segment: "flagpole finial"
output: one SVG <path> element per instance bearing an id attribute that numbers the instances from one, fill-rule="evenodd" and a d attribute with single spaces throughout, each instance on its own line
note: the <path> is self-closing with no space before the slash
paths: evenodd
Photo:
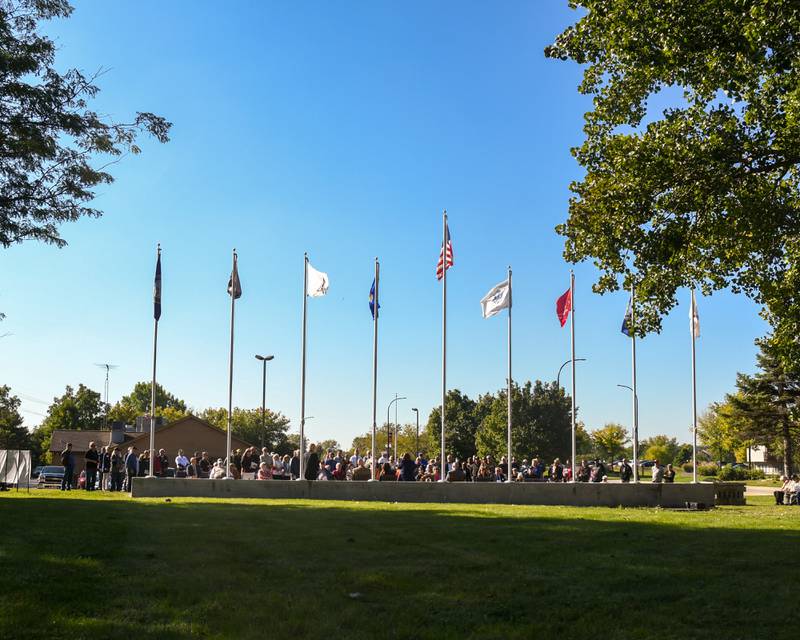
<path id="1" fill-rule="evenodd" d="M 157 243 L 157 252 L 160 253 L 161 251 L 161 247 L 160 243 L 161 242 Z"/>

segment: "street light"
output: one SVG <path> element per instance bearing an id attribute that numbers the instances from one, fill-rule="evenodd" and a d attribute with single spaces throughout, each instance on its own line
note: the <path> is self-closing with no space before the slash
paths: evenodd
<path id="1" fill-rule="evenodd" d="M 406 397 L 398 397 L 396 393 L 394 400 L 391 401 L 387 407 L 387 437 L 389 433 L 390 428 L 391 430 L 389 419 L 389 413 L 391 406 L 400 400 L 407 399 Z M 397 449 L 397 435 L 396 424 L 395 426 L 394 436 L 395 458 L 396 463 Z M 387 443 L 387 449 L 388 447 L 388 441 Z"/>
<path id="2" fill-rule="evenodd" d="M 621 384 L 617 384 L 618 387 L 629 390 L 633 394 L 634 404 L 633 429 L 633 446 L 634 468 L 634 482 L 639 482 L 638 439 L 638 394 L 636 394 L 631 386 Z"/>
<path id="3" fill-rule="evenodd" d="M 263 363 L 262 387 L 262 402 L 261 415 L 262 419 L 261 442 L 261 448 L 263 449 L 265 445 L 264 434 L 265 436 L 265 408 L 266 386 L 266 363 L 274 359 L 274 355 L 269 355 L 265 356 L 257 354 L 256 353 L 255 358 Z"/>
<path id="4" fill-rule="evenodd" d="M 419 453 L 419 412 L 418 408 L 412 408 L 416 415 L 416 445 L 415 458 Z"/>
<path id="5" fill-rule="evenodd" d="M 568 360 L 562 364 L 558 371 L 557 378 L 557 388 L 561 387 L 560 386 L 560 375 L 564 367 L 571 362 L 572 362 L 572 358 Z M 578 358 L 574 361 L 576 362 L 585 361 L 587 360 L 584 358 Z"/>

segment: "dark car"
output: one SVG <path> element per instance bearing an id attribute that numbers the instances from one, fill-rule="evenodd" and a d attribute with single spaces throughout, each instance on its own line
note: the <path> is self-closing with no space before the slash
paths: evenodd
<path id="1" fill-rule="evenodd" d="M 33 469 L 33 470 L 31 474 L 31 479 L 34 480 L 38 479 L 43 466 L 38 466 Z"/>
<path id="2" fill-rule="evenodd" d="M 40 488 L 45 488 L 49 486 L 60 487 L 64 476 L 65 470 L 63 466 L 50 465 L 42 467 L 37 482 L 37 486 Z"/>

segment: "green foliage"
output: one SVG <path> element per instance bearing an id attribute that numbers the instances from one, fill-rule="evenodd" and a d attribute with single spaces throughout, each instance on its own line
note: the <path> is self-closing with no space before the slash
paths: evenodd
<path id="1" fill-rule="evenodd" d="M 120 421 L 126 424 L 133 424 L 137 417 L 151 415 L 151 398 L 152 382 L 137 382 L 130 394 L 125 396 L 109 410 L 109 421 Z M 167 423 L 187 416 L 187 408 L 185 402 L 165 390 L 161 384 L 156 383 L 156 416 L 164 418 Z"/>
<path id="2" fill-rule="evenodd" d="M 718 475 L 720 468 L 715 464 L 704 463 L 706 464 L 698 464 L 698 475 L 702 477 L 713 477 Z"/>
<path id="3" fill-rule="evenodd" d="M 715 459 L 724 462 L 734 462 L 736 458 L 735 452 L 745 444 L 742 437 L 740 423 L 733 418 L 731 405 L 729 401 L 721 403 L 712 403 L 709 407 L 698 419 L 698 439 L 711 453 Z"/>
<path id="4" fill-rule="evenodd" d="M 716 479 L 723 481 L 736 481 L 757 480 L 764 479 L 765 475 L 763 471 L 759 469 L 750 469 L 746 467 L 728 465 L 724 465 L 719 471 Z"/>
<path id="5" fill-rule="evenodd" d="M 108 407 L 101 399 L 100 393 L 93 390 L 80 383 L 77 390 L 68 385 L 63 395 L 54 399 L 48 410 L 47 415 L 41 425 L 34 431 L 32 438 L 40 455 L 45 456 L 49 449 L 53 430 L 94 430 L 102 428 Z"/>
<path id="6" fill-rule="evenodd" d="M 137 136 L 145 132 L 166 143 L 171 123 L 151 113 L 137 112 L 131 123 L 117 123 L 91 110 L 87 104 L 100 91 L 94 83 L 103 70 L 88 76 L 76 69 L 60 72 L 55 63 L 56 43 L 37 32 L 41 22 L 54 18 L 67 18 L 73 10 L 66 0 L 4 0 L 0 5 L 0 49 L 2 56 L 0 79 L 0 151 L 0 245 L 5 246 L 31 239 L 62 246 L 67 243 L 60 237 L 60 224 L 87 216 L 98 217 L 102 212 L 88 206 L 98 186 L 112 182 L 114 178 L 105 170 L 109 163 L 97 167 L 92 165 L 98 156 L 118 157 L 126 153 L 138 153 Z"/>
<path id="7" fill-rule="evenodd" d="M 687 473 L 692 473 L 693 471 L 694 465 L 691 463 L 686 463 L 682 465 L 682 467 L 683 471 Z"/>
<path id="8" fill-rule="evenodd" d="M 476 435 L 483 416 L 487 410 L 487 404 L 492 400 L 486 401 L 480 399 L 476 402 L 455 388 L 447 392 L 445 401 L 446 415 L 446 440 L 447 454 L 451 453 L 462 459 L 476 454 Z M 440 407 L 436 407 L 431 411 L 420 446 L 432 456 L 439 454 L 441 446 L 441 414 Z"/>
<path id="9" fill-rule="evenodd" d="M 576 424 L 576 452 L 578 456 L 590 456 L 594 455 L 594 444 L 591 435 L 587 430 L 583 422 L 579 421 Z"/>
<path id="10" fill-rule="evenodd" d="M 591 96 L 593 109 L 585 114 L 585 142 L 572 152 L 585 172 L 582 179 L 572 184 L 568 220 L 556 230 L 565 237 L 565 257 L 572 262 L 591 260 L 602 271 L 594 291 L 611 292 L 634 279 L 637 286 L 637 334 L 660 329 L 662 316 L 677 304 L 677 290 L 682 287 L 700 288 L 706 295 L 728 286 L 765 305 L 764 315 L 774 328 L 776 348 L 785 362 L 800 362 L 800 214 L 800 64 L 800 14 L 795 0 L 616 0 L 582 0 L 570 4 L 585 9 L 575 24 L 568 27 L 544 52 L 547 57 L 572 60 L 585 67 L 580 92 Z M 666 106 L 660 114 L 647 106 L 656 93 Z"/>
<path id="11" fill-rule="evenodd" d="M 292 444 L 288 437 L 289 419 L 281 413 L 267 409 L 262 423 L 261 409 L 242 409 L 235 406 L 232 417 L 232 433 L 246 442 L 258 446 L 265 446 L 271 451 L 283 454 L 292 452 L 298 446 Z M 199 417 L 223 431 L 227 429 L 228 412 L 226 408 L 209 408 L 201 412 Z"/>
<path id="12" fill-rule="evenodd" d="M 594 447 L 595 456 L 610 462 L 615 460 L 624 455 L 625 451 L 625 445 L 631 440 L 627 430 L 621 425 L 614 423 L 608 423 L 603 428 L 596 430 L 591 433 L 591 437 Z"/>
<path id="13" fill-rule="evenodd" d="M 641 442 L 641 450 L 644 451 L 644 459 L 657 460 L 662 464 L 671 463 L 676 457 L 680 448 L 676 438 L 665 435 L 656 435 Z"/>
<path id="14" fill-rule="evenodd" d="M 20 399 L 12 394 L 9 386 L 0 386 L 0 449 L 21 449 L 26 450 L 31 448 L 31 438 L 29 432 L 23 425 L 23 418 L 19 411 L 21 403 Z"/>
<path id="15" fill-rule="evenodd" d="M 402 457 L 407 452 L 414 457 L 418 450 L 416 444 L 416 426 L 411 424 L 400 425 L 397 436 L 398 440 L 397 445 L 398 457 Z M 358 448 L 362 454 L 371 450 L 371 431 L 365 434 L 354 438 L 351 445 L 351 451 Z M 387 425 L 385 424 L 377 429 L 376 438 L 376 454 L 379 458 L 381 453 L 386 450 L 386 446 L 388 441 L 387 430 Z M 420 449 L 428 440 L 424 433 L 420 432 Z M 392 446 L 392 453 L 394 450 L 394 446 Z"/>
<path id="16" fill-rule="evenodd" d="M 693 448 L 691 444 L 684 443 L 679 446 L 672 460 L 673 466 L 679 467 L 688 461 L 691 461 L 693 453 Z"/>
<path id="17" fill-rule="evenodd" d="M 780 357 L 780 350 L 768 339 L 759 342 L 760 351 L 757 357 L 757 363 L 761 371 L 752 376 L 741 373 L 737 374 L 737 394 L 726 396 L 731 416 L 735 423 L 740 437 L 756 444 L 770 447 L 782 453 L 784 464 L 784 474 L 790 475 L 793 468 L 795 447 L 800 436 L 800 367 L 788 368 Z"/>

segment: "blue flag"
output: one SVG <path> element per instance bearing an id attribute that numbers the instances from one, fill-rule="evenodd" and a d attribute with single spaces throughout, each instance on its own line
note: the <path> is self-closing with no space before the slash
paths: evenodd
<path id="1" fill-rule="evenodd" d="M 376 285 L 374 279 L 369 294 L 369 308 L 374 320 L 376 312 L 375 309 L 375 302 L 376 300 L 375 289 Z M 377 309 L 380 309 L 380 305 L 378 301 Z"/>
<path id="2" fill-rule="evenodd" d="M 159 249 L 155 274 L 154 283 L 154 318 L 157 322 L 161 316 L 161 291 L 162 287 L 161 266 L 160 249 Z"/>
<path id="3" fill-rule="evenodd" d="M 629 301 L 625 315 L 622 324 L 621 328 L 621 332 L 626 336 L 631 337 L 631 334 L 633 323 L 632 296 Z"/>

